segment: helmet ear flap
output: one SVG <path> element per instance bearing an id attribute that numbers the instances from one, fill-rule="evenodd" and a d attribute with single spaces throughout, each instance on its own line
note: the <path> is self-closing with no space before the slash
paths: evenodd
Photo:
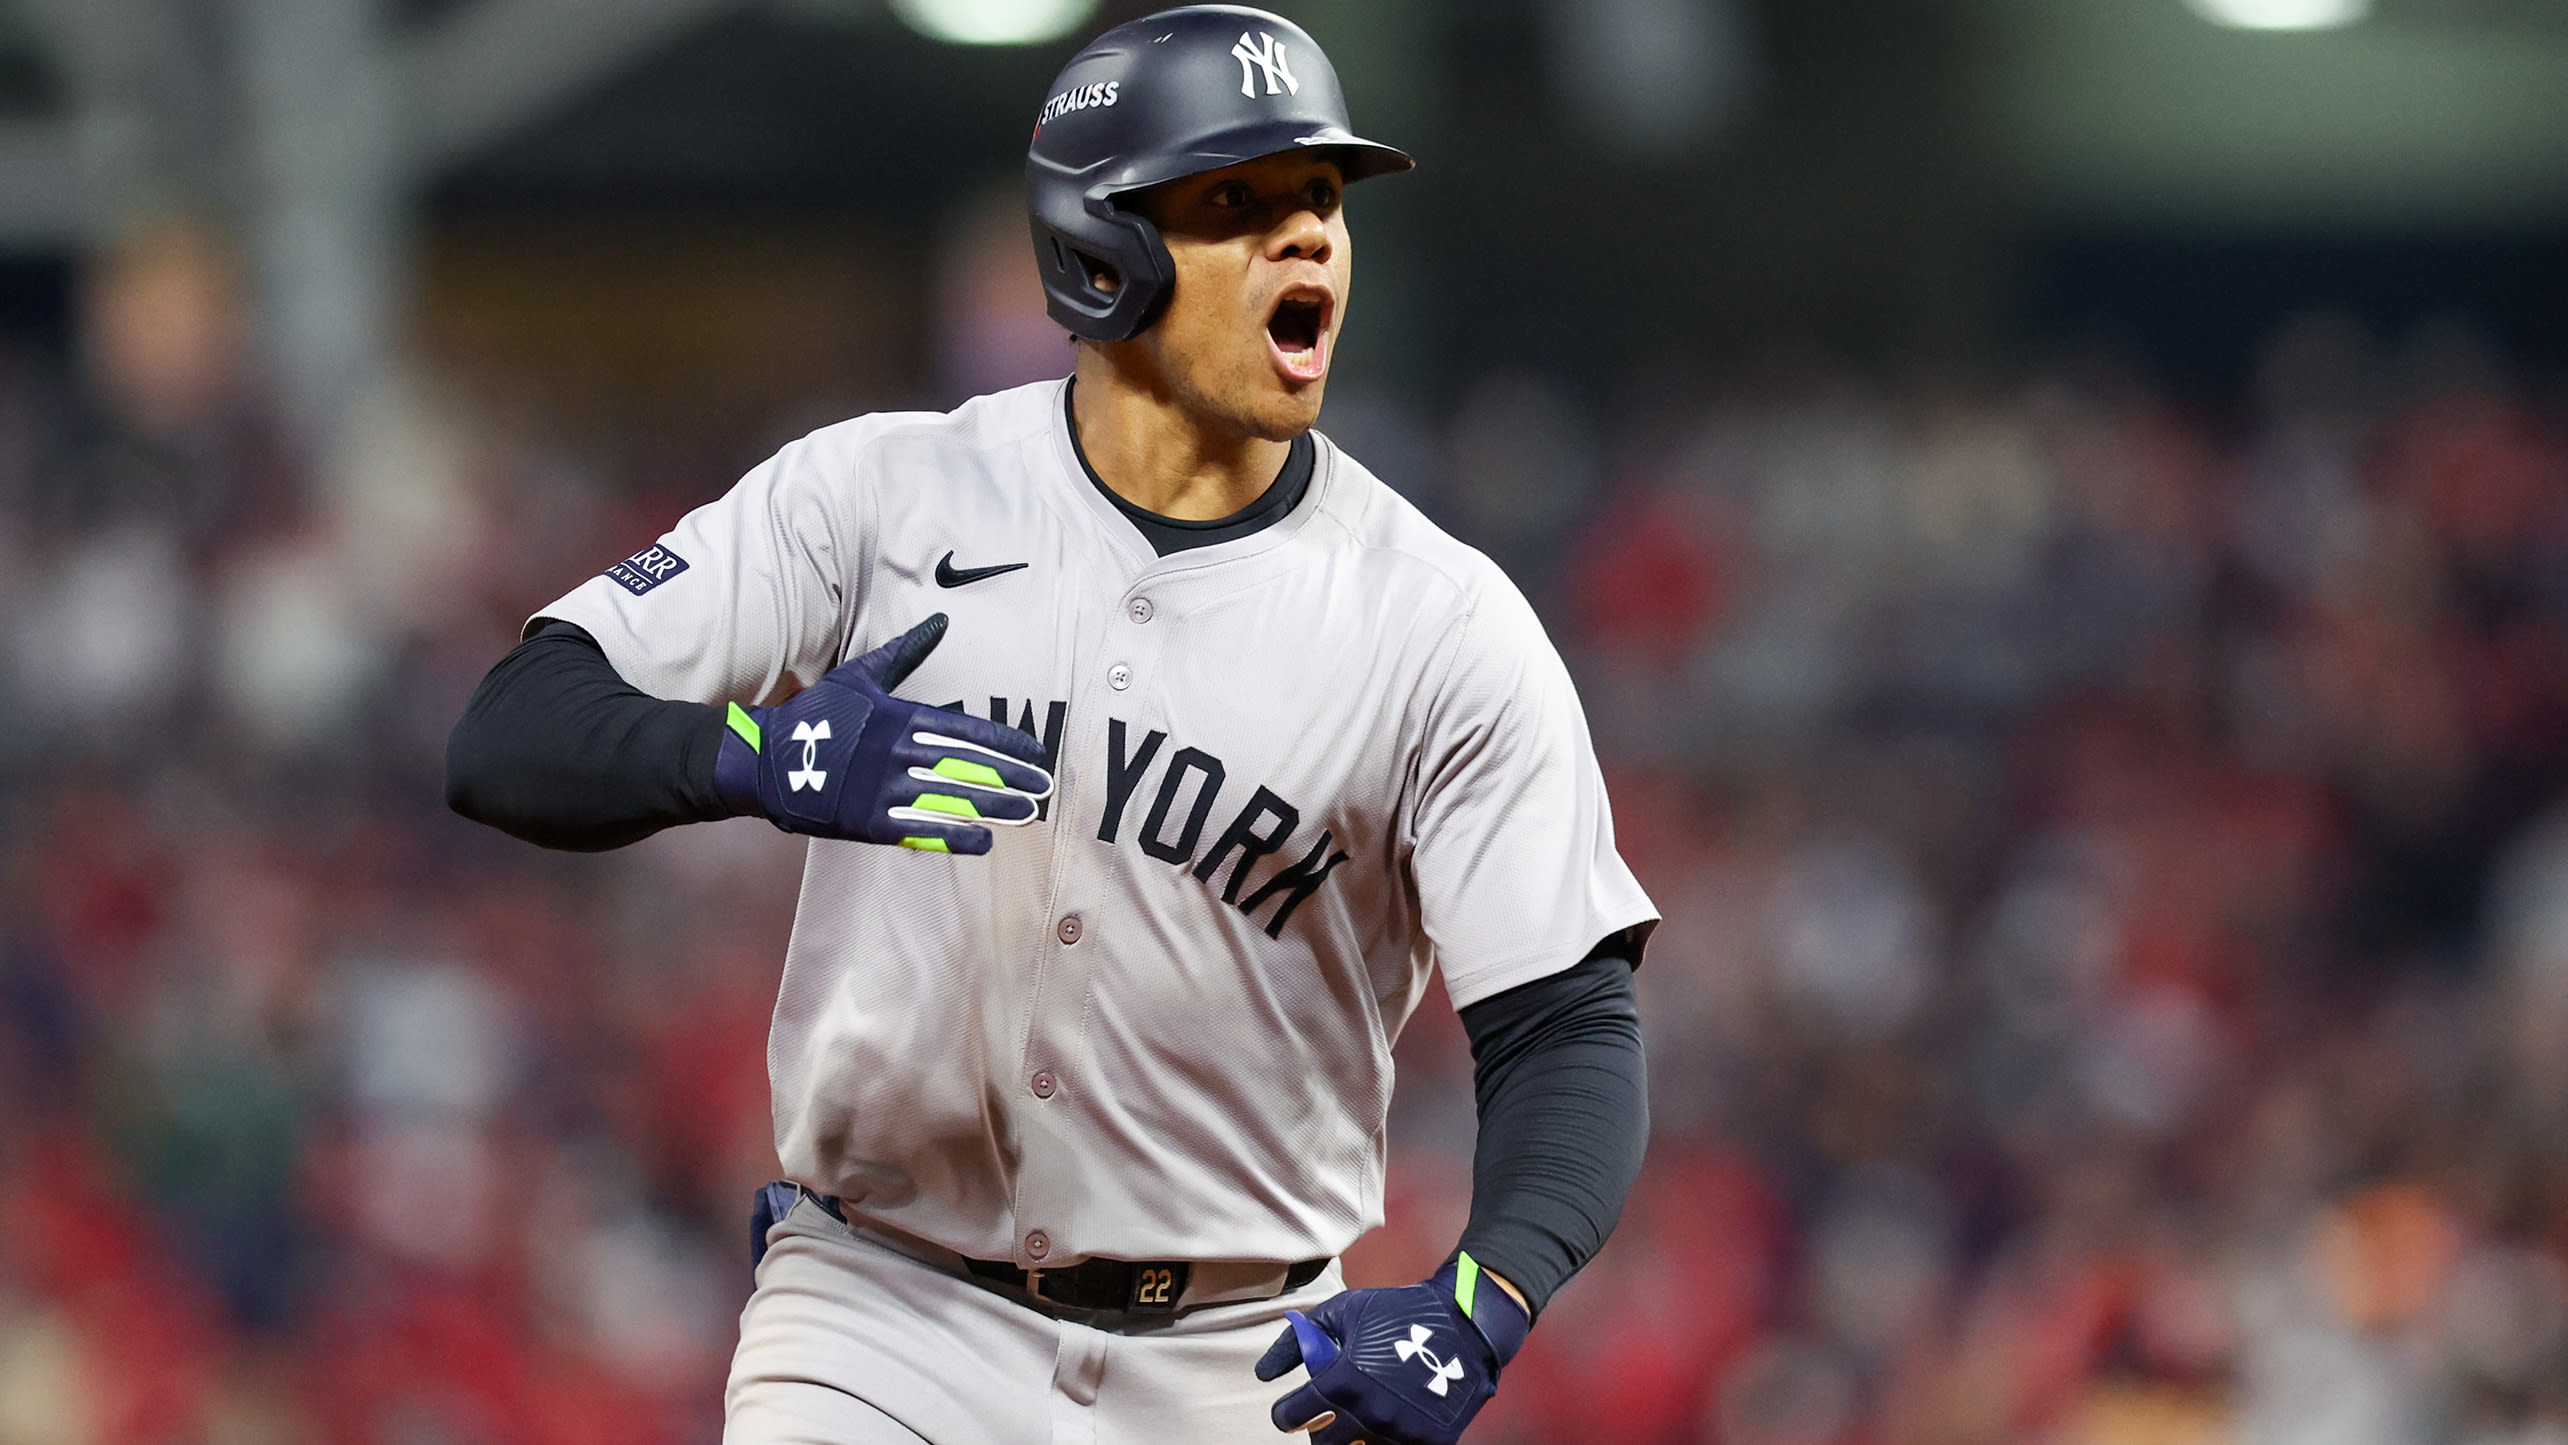
<path id="1" fill-rule="evenodd" d="M 1145 218 L 1101 200 L 1068 215 L 1046 215 L 1040 210 L 1031 218 L 1037 261 L 1051 317 L 1075 336 L 1101 342 L 1127 340 L 1145 330 L 1164 308 L 1173 284 L 1173 263 L 1156 228 Z"/>
<path id="2" fill-rule="evenodd" d="M 1132 237 L 1122 254 L 1124 263 L 1117 297 L 1129 308 L 1130 328 L 1122 337 L 1100 339 L 1128 339 L 1141 333 L 1157 320 L 1170 300 L 1174 287 L 1174 263 L 1161 234 L 1150 220 L 1136 212 L 1117 209 L 1112 212 L 1112 223 Z"/>

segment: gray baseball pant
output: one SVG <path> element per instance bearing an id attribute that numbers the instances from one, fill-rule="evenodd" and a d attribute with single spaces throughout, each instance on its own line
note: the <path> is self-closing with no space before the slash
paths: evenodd
<path id="1" fill-rule="evenodd" d="M 1281 1331 L 1286 1308 L 1307 1309 L 1344 1287 L 1337 1263 L 1300 1289 L 1269 1300 L 1210 1305 L 1114 1331 L 1054 1318 L 964 1276 L 951 1258 L 861 1225 L 851 1228 L 805 1198 L 775 1225 L 748 1304 L 726 1394 L 725 1445 L 1242 1445 L 1287 1445 L 1268 1417 L 1272 1402 L 1302 1381 L 1299 1370 L 1269 1384 L 1256 1381 L 1252 1366 Z"/>

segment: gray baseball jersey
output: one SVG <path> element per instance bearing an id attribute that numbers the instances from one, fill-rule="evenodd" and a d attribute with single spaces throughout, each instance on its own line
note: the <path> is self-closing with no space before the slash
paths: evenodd
<path id="1" fill-rule="evenodd" d="M 901 694 L 982 714 L 1034 733 L 1052 756 L 1057 789 L 1033 826 L 1000 830 L 987 857 L 959 857 L 858 843 L 812 842 L 768 1049 L 778 1149 L 787 1173 L 861 1214 L 969 1256 L 1054 1268 L 1084 1257 L 1291 1260 L 1335 1254 L 1380 1220 L 1393 1043 L 1437 967 L 1457 1008 L 1571 965 L 1603 937 L 1656 916 L 1615 849 L 1607 799 L 1572 683 L 1527 603 L 1492 562 L 1451 539 L 1324 438 L 1308 491 L 1294 511 L 1256 534 L 1162 557 L 1084 475 L 1066 428 L 1064 382 L 977 398 L 952 413 L 867 415 L 798 440 L 665 536 L 540 612 L 585 627 L 626 680 L 660 697 L 754 703 L 788 692 L 941 609 L 953 626 Z"/>

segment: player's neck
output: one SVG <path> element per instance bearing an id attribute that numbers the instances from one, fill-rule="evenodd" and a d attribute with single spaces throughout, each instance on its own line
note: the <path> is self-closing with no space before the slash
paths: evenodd
<path id="1" fill-rule="evenodd" d="M 1227 421 L 1205 417 L 1184 407 L 1173 392 L 1127 373 L 1092 347 L 1081 347 L 1071 405 L 1077 441 L 1096 477 L 1125 501 L 1157 515 L 1183 521 L 1216 520 L 1238 512 L 1261 497 L 1283 469 L 1292 444 L 1256 436 Z"/>

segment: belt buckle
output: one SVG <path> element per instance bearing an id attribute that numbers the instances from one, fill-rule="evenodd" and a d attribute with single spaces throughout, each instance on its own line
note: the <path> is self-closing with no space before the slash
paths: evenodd
<path id="1" fill-rule="evenodd" d="M 1174 1314 L 1185 1292 L 1191 1269 L 1190 1263 L 1182 1261 L 1149 1261 L 1135 1263 L 1129 1267 L 1127 1298 L 1124 1306 L 1129 1312 L 1148 1314 Z"/>

